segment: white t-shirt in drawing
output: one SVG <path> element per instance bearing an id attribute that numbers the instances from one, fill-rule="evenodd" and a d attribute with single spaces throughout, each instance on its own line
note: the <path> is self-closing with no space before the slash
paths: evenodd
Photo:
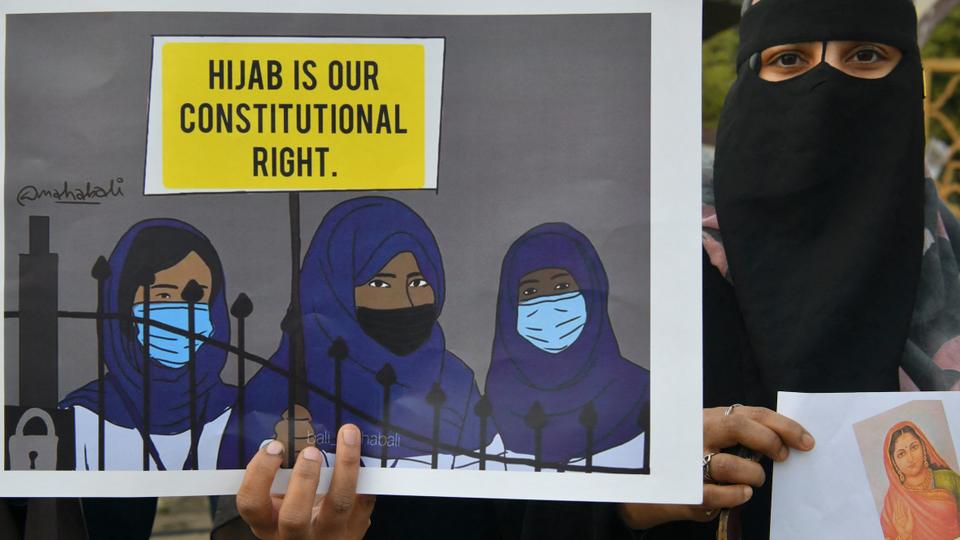
<path id="1" fill-rule="evenodd" d="M 632 439 L 620 445 L 603 451 L 593 456 L 592 465 L 598 467 L 638 468 L 644 467 L 645 433 L 641 433 Z M 533 460 L 535 456 L 517 453 L 505 449 L 501 438 L 498 433 L 487 449 L 487 455 L 509 458 L 528 459 Z M 486 470 L 534 471 L 534 466 L 521 464 L 509 464 L 488 460 L 486 464 Z M 569 461 L 570 465 L 585 466 L 585 458 Z M 471 468 L 477 468 L 474 464 Z"/>
<path id="2" fill-rule="evenodd" d="M 106 421 L 104 438 L 105 442 L 105 470 L 142 470 L 142 438 L 139 430 L 123 427 Z M 76 470 L 98 470 L 98 415 L 89 409 L 79 406 L 74 406 L 76 435 Z M 220 443 L 231 411 L 228 407 L 220 416 L 203 426 L 198 443 L 198 469 L 216 469 Z M 178 434 L 166 435 L 151 435 L 151 439 L 166 470 L 181 470 L 189 452 L 191 433 L 187 430 Z M 150 461 L 150 470 L 157 470 L 157 465 L 151 456 Z"/>
<path id="3" fill-rule="evenodd" d="M 592 465 L 597 467 L 644 468 L 645 432 L 634 438 L 618 446 L 608 449 L 593 456 Z M 479 469 L 479 461 L 472 457 L 450 455 L 440 453 L 438 457 L 438 469 Z M 431 455 L 387 460 L 387 467 L 423 469 L 431 469 Z M 501 438 L 498 433 L 486 450 L 486 455 L 494 458 L 501 457 L 533 460 L 535 456 L 511 452 L 505 449 Z M 534 471 L 534 466 L 521 464 L 507 464 L 488 459 L 485 466 L 487 470 Z M 377 457 L 361 456 L 364 467 L 380 468 L 381 460 Z M 324 452 L 325 465 L 332 466 L 335 461 L 336 454 Z M 570 465 L 585 465 L 585 458 L 569 461 Z M 269 439 L 262 442 L 261 447 L 270 442 Z"/>

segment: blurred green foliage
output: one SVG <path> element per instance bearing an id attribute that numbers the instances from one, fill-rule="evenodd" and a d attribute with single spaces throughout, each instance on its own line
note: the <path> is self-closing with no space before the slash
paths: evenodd
<path id="1" fill-rule="evenodd" d="M 924 58 L 960 58 L 960 8 L 954 8 L 947 16 L 935 29 L 929 41 L 922 49 L 922 54 Z"/>
<path id="2" fill-rule="evenodd" d="M 736 77 L 734 64 L 739 40 L 736 26 L 715 35 L 703 43 L 703 54 L 702 58 L 703 66 L 703 125 L 705 129 L 715 129 L 719 118 L 725 96 Z"/>

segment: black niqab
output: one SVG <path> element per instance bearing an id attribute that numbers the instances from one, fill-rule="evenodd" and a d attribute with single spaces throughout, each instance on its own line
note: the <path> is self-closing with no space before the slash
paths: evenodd
<path id="1" fill-rule="evenodd" d="M 764 0 L 747 11 L 742 21 L 737 81 L 729 93 L 720 122 L 715 172 L 717 210 L 737 300 L 769 404 L 775 391 L 885 391 L 898 389 L 898 369 L 910 324 L 920 266 L 923 237 L 924 177 L 923 79 L 916 39 L 916 13 L 910 0 Z M 871 80 L 850 76 L 824 62 L 800 76 L 779 83 L 761 80 L 752 57 L 772 45 L 835 40 L 880 42 L 900 48 L 904 57 L 887 77 Z"/>

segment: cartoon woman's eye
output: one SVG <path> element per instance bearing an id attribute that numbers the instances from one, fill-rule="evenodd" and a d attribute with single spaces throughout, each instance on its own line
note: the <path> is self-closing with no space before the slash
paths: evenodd
<path id="1" fill-rule="evenodd" d="M 570 284 L 568 283 L 562 282 L 564 283 L 559 283 L 554 286 L 554 290 L 566 290 L 570 288 Z"/>
<path id="2" fill-rule="evenodd" d="M 430 284 L 424 279 L 421 278 L 411 279 L 409 286 L 412 288 L 419 288 L 426 287 Z"/>
<path id="3" fill-rule="evenodd" d="M 164 300 L 172 298 L 172 295 L 169 293 L 158 293 L 156 297 L 159 299 Z"/>
<path id="4" fill-rule="evenodd" d="M 376 279 L 369 282 L 368 286 L 376 288 L 390 288 L 390 285 L 386 282 L 382 280 L 378 279 Z"/>
<path id="5" fill-rule="evenodd" d="M 521 295 L 524 296 L 530 296 L 535 294 L 538 292 L 536 288 L 532 287 L 522 290 Z"/>

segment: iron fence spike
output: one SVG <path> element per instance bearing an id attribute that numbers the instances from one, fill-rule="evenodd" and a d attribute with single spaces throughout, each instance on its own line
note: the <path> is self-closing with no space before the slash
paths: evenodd
<path id="1" fill-rule="evenodd" d="M 232 305 L 230 311 L 231 315 L 240 319 L 248 317 L 253 312 L 253 304 L 249 297 L 244 293 L 240 293 Z"/>

